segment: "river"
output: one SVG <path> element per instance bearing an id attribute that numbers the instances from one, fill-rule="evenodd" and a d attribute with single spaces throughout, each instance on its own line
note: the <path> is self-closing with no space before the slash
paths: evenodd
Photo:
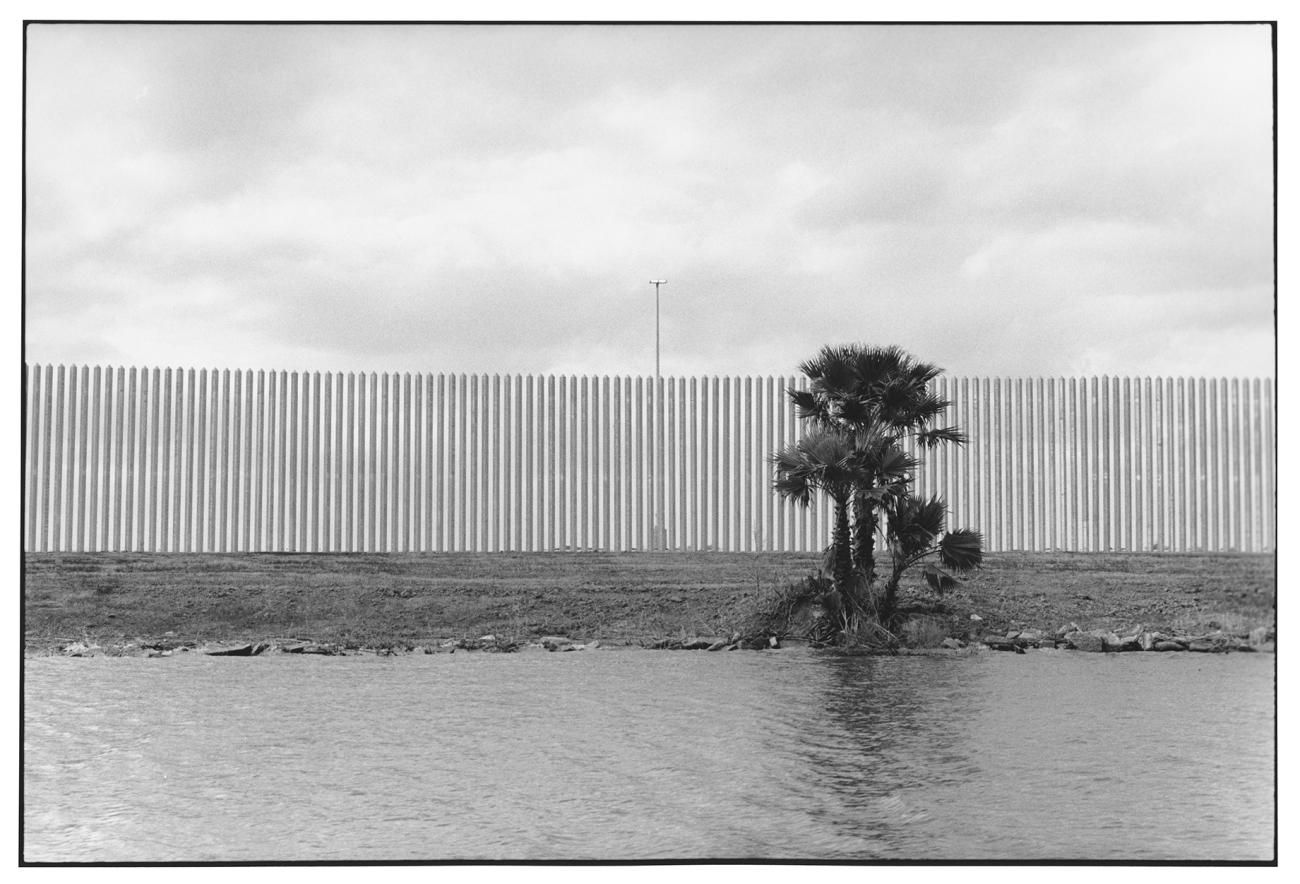
<path id="1" fill-rule="evenodd" d="M 1261 654 L 1089 654 L 1061 651 L 940 657 L 846 658 L 808 650 L 715 653 L 596 650 L 573 653 L 217 658 L 190 653 L 164 658 L 32 658 L 25 662 L 23 858 L 28 861 L 136 861 L 804 859 L 815 860 L 1269 860 L 1274 852 L 1274 656 Z"/>

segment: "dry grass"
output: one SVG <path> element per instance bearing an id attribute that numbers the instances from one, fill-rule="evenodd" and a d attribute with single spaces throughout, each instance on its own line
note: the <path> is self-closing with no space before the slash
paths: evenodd
<path id="1" fill-rule="evenodd" d="M 910 648 L 934 648 L 940 646 L 941 642 L 951 634 L 952 630 L 949 621 L 943 618 L 931 616 L 922 616 L 907 620 L 901 631 L 901 639 L 904 646 Z"/>

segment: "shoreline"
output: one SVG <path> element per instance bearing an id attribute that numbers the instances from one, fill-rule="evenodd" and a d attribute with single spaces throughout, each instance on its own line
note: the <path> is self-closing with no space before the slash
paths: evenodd
<path id="1" fill-rule="evenodd" d="M 1261 630 L 1261 634 L 1244 636 L 1221 633 L 1196 636 L 1168 636 L 1153 633 L 1148 643 L 1139 638 L 1109 640 L 1104 636 L 1085 634 L 1045 639 L 1019 636 L 989 636 L 968 642 L 951 638 L 936 647 L 906 647 L 884 649 L 861 646 L 820 646 L 803 639 L 769 637 L 769 641 L 755 647 L 717 637 L 695 637 L 684 640 L 661 639 L 651 643 L 621 644 L 556 637 L 557 641 L 498 644 L 492 635 L 474 640 L 446 639 L 405 647 L 396 645 L 351 647 L 298 640 L 267 639 L 258 641 L 199 645 L 173 644 L 163 639 L 103 646 L 74 640 L 39 649 L 25 648 L 24 657 L 30 659 L 53 656 L 162 658 L 183 654 L 220 657 L 292 656 L 414 656 L 463 653 L 520 653 L 594 651 L 725 651 L 746 650 L 764 652 L 800 649 L 819 651 L 831 656 L 962 656 L 990 652 L 1067 651 L 1113 653 L 1276 653 L 1276 635 Z"/>

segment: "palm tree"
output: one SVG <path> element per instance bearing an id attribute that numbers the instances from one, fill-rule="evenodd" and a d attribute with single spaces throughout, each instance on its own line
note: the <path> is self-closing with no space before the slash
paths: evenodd
<path id="1" fill-rule="evenodd" d="M 835 607 L 844 615 L 846 626 L 867 609 L 867 599 L 861 589 L 869 585 L 865 575 L 854 566 L 850 520 L 850 503 L 855 497 L 865 497 L 877 505 L 893 505 L 906 498 L 911 471 L 917 466 L 916 460 L 900 450 L 886 438 L 867 432 L 851 433 L 816 426 L 796 443 L 786 446 L 773 457 L 776 475 L 775 490 L 784 498 L 807 507 L 816 492 L 826 493 L 834 504 L 834 523 L 828 558 L 837 599 Z"/>
<path id="2" fill-rule="evenodd" d="M 823 347 L 817 356 L 799 366 L 810 382 L 808 390 L 788 390 L 800 417 L 822 428 L 836 430 L 881 445 L 887 445 L 900 452 L 910 436 L 923 450 L 947 443 L 963 444 L 967 437 L 955 427 L 931 425 L 951 404 L 930 391 L 930 384 L 942 371 L 936 366 L 916 360 L 900 348 L 853 344 Z M 868 489 L 881 484 L 884 474 L 864 475 L 853 495 L 852 555 L 854 567 L 869 581 L 875 578 L 875 537 L 878 532 L 880 500 L 868 493 Z M 886 462 L 877 450 L 876 461 Z"/>
<path id="3" fill-rule="evenodd" d="M 848 434 L 830 428 L 815 428 L 795 443 L 786 446 L 773 456 L 776 473 L 774 489 L 783 497 L 807 508 L 816 492 L 826 493 L 834 504 L 834 522 L 830 550 L 833 579 L 837 589 L 844 593 L 852 583 L 853 569 L 848 508 L 850 499 L 859 483 L 860 478 L 852 459 L 856 449 L 852 439 Z"/>
<path id="4" fill-rule="evenodd" d="M 947 511 L 946 504 L 935 495 L 926 500 L 905 496 L 895 499 L 887 506 L 888 522 L 886 538 L 891 558 L 891 569 L 883 590 L 879 611 L 882 624 L 892 631 L 897 611 L 897 593 L 902 576 L 908 569 L 935 554 L 945 569 L 965 574 L 982 564 L 982 537 L 977 531 L 965 529 L 944 533 Z M 941 593 L 956 583 L 952 575 L 929 564 L 924 571 L 927 582 L 935 591 Z"/>

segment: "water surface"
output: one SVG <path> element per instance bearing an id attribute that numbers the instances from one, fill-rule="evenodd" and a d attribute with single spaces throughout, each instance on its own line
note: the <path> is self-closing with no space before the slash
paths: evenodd
<path id="1" fill-rule="evenodd" d="M 24 858 L 30 861 L 368 860 L 432 859 L 1036 859 L 1271 860 L 1274 818 L 1273 663 L 1272 655 L 991 653 L 968 657 L 843 658 L 790 650 L 777 652 L 607 652 L 355 657 L 36 658 L 25 663 Z"/>

